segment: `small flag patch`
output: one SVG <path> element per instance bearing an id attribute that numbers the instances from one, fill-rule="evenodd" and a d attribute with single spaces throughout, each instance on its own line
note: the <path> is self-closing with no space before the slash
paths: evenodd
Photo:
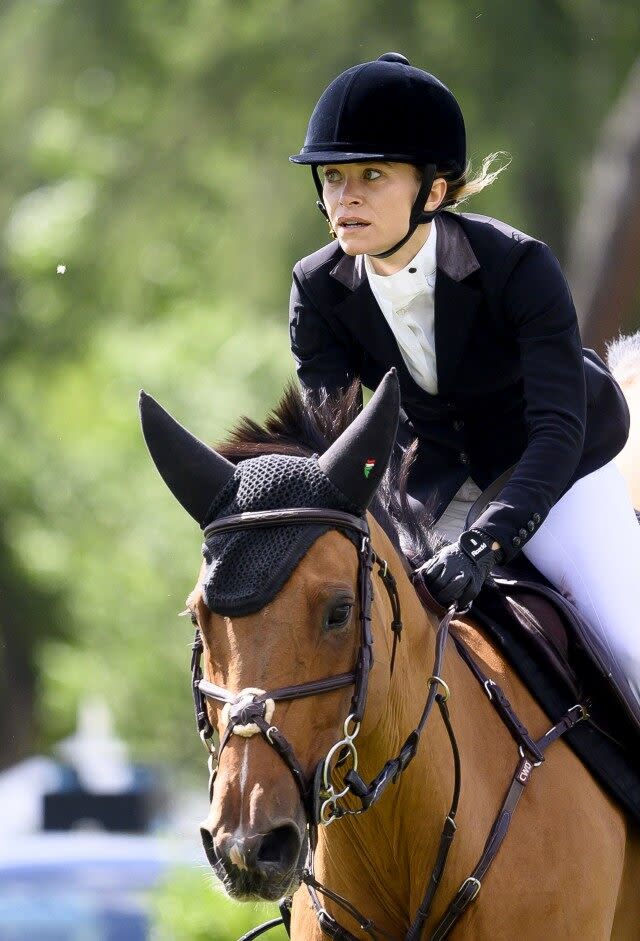
<path id="1" fill-rule="evenodd" d="M 368 478 L 376 463 L 375 459 L 367 459 L 364 466 L 364 477 Z"/>

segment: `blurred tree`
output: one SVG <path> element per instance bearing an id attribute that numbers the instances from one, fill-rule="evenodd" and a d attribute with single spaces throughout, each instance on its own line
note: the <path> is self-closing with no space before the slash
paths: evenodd
<path id="1" fill-rule="evenodd" d="M 585 343 L 603 353 L 606 341 L 617 334 L 625 314 L 630 313 L 640 287 L 636 260 L 640 253 L 640 57 L 636 62 L 618 100 L 604 124 L 589 174 L 584 198 L 575 224 L 569 270 L 577 306 L 581 313 L 581 333 Z"/>
<path id="2" fill-rule="evenodd" d="M 562 257 L 580 196 L 580 181 L 602 124 L 637 55 L 640 27 L 635 0 L 606 5 L 597 0 L 494 0 L 476 9 L 458 0 L 412 0 L 399 6 L 376 0 L 271 0 L 267 4 L 251 0 L 50 0 L 46 3 L 14 0 L 0 6 L 0 59 L 6 79 L 0 88 L 0 219 L 0 431 L 4 445 L 0 474 L 0 559 L 6 560 L 0 603 L 1 630 L 22 648 L 3 647 L 4 688 L 22 683 L 25 665 L 46 741 L 72 728 L 77 701 L 90 686 L 114 706 L 120 730 L 142 756 L 198 763 L 201 755 L 186 731 L 191 725 L 187 670 L 189 631 L 183 621 L 168 629 L 167 613 L 180 611 L 198 568 L 199 533 L 166 493 L 145 455 L 134 414 L 136 391 L 142 384 L 203 438 L 216 439 L 243 412 L 260 419 L 290 373 L 286 311 L 291 266 L 327 239 L 309 175 L 286 160 L 302 144 L 308 116 L 322 89 L 340 70 L 395 48 L 443 78 L 461 99 L 467 119 L 470 154 L 476 167 L 487 152 L 511 151 L 514 162 L 498 183 L 467 208 L 505 219 L 547 241 Z M 29 724 L 14 731 L 18 751 L 26 748 Z M 17 598 L 25 605 L 16 627 Z"/>

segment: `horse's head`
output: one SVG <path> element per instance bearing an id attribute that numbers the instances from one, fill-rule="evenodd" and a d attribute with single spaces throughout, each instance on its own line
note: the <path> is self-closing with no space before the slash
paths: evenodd
<path id="1" fill-rule="evenodd" d="M 204 740 L 220 735 L 210 812 L 200 831 L 208 857 L 229 892 L 237 897 L 279 898 L 296 885 L 307 837 L 307 823 L 317 816 L 323 764 L 338 742 L 329 770 L 339 757 L 354 758 L 348 742 L 362 718 L 364 735 L 380 718 L 388 680 L 388 646 L 376 652 L 387 669 L 376 671 L 366 710 L 369 616 L 380 619 L 383 601 L 371 596 L 369 573 L 374 558 L 367 536 L 366 509 L 386 468 L 396 434 L 400 397 L 394 371 L 387 375 L 365 409 L 320 457 L 265 455 L 234 464 L 190 435 L 147 395 L 140 396 L 143 432 L 155 464 L 176 498 L 204 529 L 203 564 L 188 604 L 201 641 L 195 656 L 196 708 Z"/>

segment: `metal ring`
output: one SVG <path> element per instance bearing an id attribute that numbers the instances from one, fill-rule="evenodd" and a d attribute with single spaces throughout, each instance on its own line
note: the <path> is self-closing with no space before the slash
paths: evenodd
<path id="1" fill-rule="evenodd" d="M 520 744 L 518 748 L 521 758 L 528 760 L 525 755 L 523 746 Z M 533 767 L 538 767 L 543 763 L 544 759 L 544 758 L 538 760 L 532 760 Z M 533 756 L 530 757 L 533 759 Z"/>
<path id="2" fill-rule="evenodd" d="M 352 762 L 352 770 L 355 772 L 358 768 L 358 756 L 356 748 L 351 739 L 345 739 L 335 744 L 329 751 L 323 762 L 322 777 L 322 781 L 326 790 L 333 790 L 330 777 L 334 770 L 331 766 L 331 762 L 335 754 L 343 748 L 346 748 L 351 756 Z M 345 790 L 337 795 L 338 798 L 344 796 L 349 790 L 348 785 Z"/>
<path id="3" fill-rule="evenodd" d="M 273 739 L 270 733 L 273 731 L 277 732 L 278 730 L 276 726 L 271 726 L 265 731 L 265 736 L 270 744 L 274 745 Z"/>
<path id="4" fill-rule="evenodd" d="M 444 701 L 448 700 L 450 696 L 450 690 L 448 685 L 440 676 L 434 675 L 428 678 L 427 684 L 429 687 L 435 683 L 437 683 L 441 685 L 444 691 Z"/>
<path id="5" fill-rule="evenodd" d="M 485 689 L 487 695 L 490 701 L 492 701 L 493 697 L 491 691 L 488 684 L 495 685 L 491 679 L 486 679 L 483 685 Z"/>
<path id="6" fill-rule="evenodd" d="M 345 738 L 351 741 L 356 738 L 359 732 L 361 723 L 355 718 L 354 714 L 350 714 L 347 718 L 344 723 L 343 730 Z M 350 722 L 354 722 L 354 728 L 352 732 L 349 732 L 348 727 Z"/>
<path id="7" fill-rule="evenodd" d="M 322 825 L 326 827 L 339 818 L 337 804 L 335 798 L 331 797 L 322 803 L 319 816 L 319 820 Z M 326 808 L 329 808 L 329 816 L 325 818 L 325 812 Z"/>
<path id="8" fill-rule="evenodd" d="M 200 731 L 200 737 L 203 744 L 205 748 L 210 755 L 216 756 L 217 753 L 216 748 L 213 742 L 214 735 L 207 736 L 204 729 Z"/>

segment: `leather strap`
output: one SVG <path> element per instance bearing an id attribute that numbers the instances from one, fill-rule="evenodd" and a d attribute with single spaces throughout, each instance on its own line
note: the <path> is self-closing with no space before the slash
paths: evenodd
<path id="1" fill-rule="evenodd" d="M 465 529 L 471 529 L 489 503 L 493 501 L 506 484 L 517 466 L 517 462 L 507 469 L 486 488 L 477 498 L 468 511 L 465 524 Z"/>
<path id="2" fill-rule="evenodd" d="M 354 684 L 356 674 L 352 671 L 300 684 L 283 687 L 260 694 L 255 694 L 254 701 L 260 703 L 270 699 L 277 701 L 285 701 L 327 693 Z M 198 683 L 198 688 L 206 697 L 222 703 L 232 703 L 236 701 L 237 695 L 202 678 Z"/>
<path id="3" fill-rule="evenodd" d="M 497 817 L 492 827 L 479 860 L 471 874 L 463 883 L 434 931 L 430 936 L 430 941 L 442 941 L 449 933 L 455 923 L 479 893 L 483 879 L 495 858 L 507 833 L 515 809 L 531 777 L 531 772 L 536 765 L 523 755 L 516 768 L 507 794 Z M 586 711 L 580 704 L 571 707 L 563 717 L 535 743 L 537 748 L 542 754 L 550 744 L 587 716 Z"/>
<path id="4" fill-rule="evenodd" d="M 454 642 L 460 655 L 484 689 L 489 699 L 501 718 L 516 743 L 521 747 L 527 750 L 536 762 L 543 762 L 544 758 L 537 744 L 513 710 L 509 701 L 499 685 L 483 673 L 463 642 L 458 638 L 454 637 Z"/>
<path id="5" fill-rule="evenodd" d="M 308 508 L 286 508 L 282 509 L 248 512 L 230 515 L 216 520 L 206 526 L 203 532 L 205 542 L 210 536 L 241 529 L 260 528 L 286 525 L 321 524 L 339 528 L 351 528 L 365 537 L 369 534 L 368 524 L 366 518 L 336 510 Z"/>
<path id="6" fill-rule="evenodd" d="M 243 935 L 238 941 L 252 941 L 268 931 L 285 924 L 284 919 L 280 917 L 266 922 L 261 925 L 256 927 Z"/>

